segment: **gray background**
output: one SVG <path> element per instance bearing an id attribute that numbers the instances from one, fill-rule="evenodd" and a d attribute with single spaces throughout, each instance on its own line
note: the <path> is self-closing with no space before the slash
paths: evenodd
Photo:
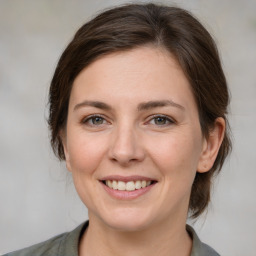
<path id="1" fill-rule="evenodd" d="M 73 228 L 87 218 L 87 211 L 78 198 L 64 164 L 57 161 L 50 150 L 46 120 L 47 112 L 47 93 L 52 75 L 59 56 L 78 28 L 102 9 L 126 1 L 94 0 L 65 1 L 61 0 L 0 0 L 0 195 L 0 252 L 6 252 L 36 243 Z M 232 96 L 230 120 L 234 139 L 234 149 L 232 155 L 215 183 L 212 203 L 207 214 L 203 216 L 194 224 L 202 240 L 210 244 L 224 256 L 255 256 L 256 242 L 256 152 L 255 148 L 256 142 L 256 5 L 255 0 L 211 0 L 205 1 L 191 0 L 189 1 L 162 1 L 162 3 L 176 4 L 193 12 L 215 37 L 219 47 Z"/>

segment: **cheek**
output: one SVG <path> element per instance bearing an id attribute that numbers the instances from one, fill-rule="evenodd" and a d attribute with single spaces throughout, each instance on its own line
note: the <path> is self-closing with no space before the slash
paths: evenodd
<path id="1" fill-rule="evenodd" d="M 98 196 L 98 190 L 95 188 L 96 184 L 95 182 L 97 173 L 96 171 L 103 159 L 105 154 L 105 147 L 102 145 L 105 144 L 102 139 L 103 138 L 97 137 L 93 138 L 89 135 L 85 135 L 84 133 L 77 133 L 73 132 L 69 137 L 68 147 L 69 153 L 69 158 L 70 170 L 72 173 L 73 181 L 76 188 L 78 194 L 85 205 L 90 206 L 94 205 L 93 199 Z M 73 133 L 76 136 L 72 136 Z"/>
<path id="2" fill-rule="evenodd" d="M 77 135 L 75 136 L 70 135 L 69 139 L 70 138 L 68 146 L 70 165 L 72 173 L 88 174 L 92 174 L 100 163 L 103 157 L 105 152 L 104 141 L 100 136 L 92 136 L 88 135 L 84 136 L 83 133 L 72 133 Z"/>
<path id="3" fill-rule="evenodd" d="M 155 138 L 151 138 L 149 142 L 150 154 L 155 163 L 166 176 L 174 177 L 174 175 L 187 177 L 190 172 L 194 176 L 200 156 L 201 148 L 200 140 L 201 142 L 200 136 L 191 135 L 190 133 L 186 132 L 178 132 L 176 133 L 171 133 L 162 137 Z"/>

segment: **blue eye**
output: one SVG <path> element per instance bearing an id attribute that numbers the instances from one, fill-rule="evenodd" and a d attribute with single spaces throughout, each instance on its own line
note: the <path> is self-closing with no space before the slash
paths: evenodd
<path id="1" fill-rule="evenodd" d="M 149 123 L 152 124 L 159 126 L 165 126 L 171 124 L 175 123 L 174 122 L 173 120 L 165 116 L 156 116 L 152 118 Z"/>
<path id="2" fill-rule="evenodd" d="M 83 124 L 87 124 L 93 126 L 99 126 L 105 123 L 106 121 L 103 117 L 96 115 L 94 116 L 90 116 L 86 118 L 82 121 Z"/>

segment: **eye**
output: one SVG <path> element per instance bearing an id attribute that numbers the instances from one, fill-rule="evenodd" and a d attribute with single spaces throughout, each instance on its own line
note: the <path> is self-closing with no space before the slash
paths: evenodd
<path id="1" fill-rule="evenodd" d="M 81 123 L 86 124 L 92 126 L 99 126 L 104 124 L 108 122 L 101 116 L 99 115 L 93 115 L 88 117 L 87 117 L 81 121 L 83 122 Z"/>
<path id="2" fill-rule="evenodd" d="M 174 123 L 174 121 L 170 118 L 166 116 L 158 115 L 154 116 L 151 120 L 150 118 L 149 124 L 151 124 L 159 126 L 164 126 L 169 125 Z"/>

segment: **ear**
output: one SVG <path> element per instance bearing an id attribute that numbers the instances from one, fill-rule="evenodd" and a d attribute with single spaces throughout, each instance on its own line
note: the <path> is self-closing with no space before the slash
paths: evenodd
<path id="1" fill-rule="evenodd" d="M 68 149 L 67 145 L 67 141 L 66 130 L 64 129 L 62 129 L 59 134 L 60 138 L 61 138 L 62 144 L 64 150 L 65 158 L 66 166 L 67 170 L 71 172 L 70 158 Z"/>
<path id="2" fill-rule="evenodd" d="M 209 137 L 204 139 L 202 152 L 199 160 L 198 165 L 197 172 L 202 173 L 209 171 L 212 167 L 218 154 L 221 145 L 224 137 L 226 124 L 225 126 L 225 120 L 221 117 L 220 117 L 215 120 L 214 127 L 210 130 Z"/>

